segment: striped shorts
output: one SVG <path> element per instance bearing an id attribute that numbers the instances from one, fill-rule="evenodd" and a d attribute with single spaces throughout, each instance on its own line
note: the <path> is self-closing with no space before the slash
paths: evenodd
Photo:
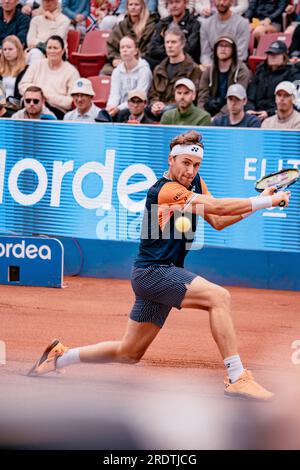
<path id="1" fill-rule="evenodd" d="M 172 264 L 170 265 L 154 264 L 146 268 L 133 268 L 131 280 L 132 286 L 136 296 L 135 303 L 130 313 L 130 318 L 135 321 L 140 322 L 150 322 L 160 327 L 162 327 L 172 307 L 181 308 L 181 304 L 187 291 L 187 287 L 197 275 L 182 268 L 178 267 Z"/>

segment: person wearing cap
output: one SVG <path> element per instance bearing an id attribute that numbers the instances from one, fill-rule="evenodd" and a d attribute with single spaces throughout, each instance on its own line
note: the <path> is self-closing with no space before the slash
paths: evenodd
<path id="1" fill-rule="evenodd" d="M 200 62 L 204 68 L 212 63 L 214 47 L 217 39 L 222 36 L 230 36 L 235 41 L 237 48 L 238 59 L 242 61 L 246 61 L 248 56 L 248 51 L 250 36 L 248 20 L 244 18 L 240 15 L 231 11 L 233 4 L 233 0 L 215 0 L 215 4 L 217 12 L 201 25 L 200 35 L 201 43 L 201 57 Z"/>
<path id="2" fill-rule="evenodd" d="M 95 95 L 92 85 L 91 81 L 86 78 L 79 78 L 75 83 L 70 93 L 73 99 L 75 109 L 66 113 L 63 119 L 65 121 L 77 121 L 94 122 L 96 117 L 97 117 L 100 109 L 94 104 L 92 100 Z"/>
<path id="3" fill-rule="evenodd" d="M 200 275 L 201 266 L 196 274 L 184 268 L 185 257 L 191 249 L 197 225 L 197 219 L 200 215 L 214 228 L 219 230 L 238 222 L 260 209 L 276 207 L 283 201 L 288 206 L 290 193 L 282 191 L 274 194 L 275 188 L 268 188 L 259 196 L 247 198 L 216 198 L 211 195 L 204 181 L 198 173 L 205 153 L 201 135 L 193 130 L 172 138 L 168 155 L 168 169 L 149 189 L 146 197 L 139 249 L 132 269 L 131 282 L 136 298 L 128 318 L 125 332 L 121 340 L 101 342 L 87 346 L 68 348 L 58 340 L 52 342 L 28 373 L 29 376 L 36 377 L 79 363 L 109 363 L 134 364 L 139 362 L 164 325 L 172 308 L 194 308 L 203 316 L 203 311 L 208 315 L 211 332 L 222 358 L 227 375 L 224 392 L 226 396 L 254 400 L 267 401 L 272 399 L 274 395 L 256 382 L 250 371 L 246 370 L 239 355 L 237 341 L 231 313 L 229 292 L 224 288 L 207 280 Z"/>
<path id="4" fill-rule="evenodd" d="M 252 20 L 252 28 L 254 32 L 255 39 L 258 41 L 263 34 L 276 32 L 281 31 L 282 16 L 288 3 L 288 0 L 249 0 L 249 7 L 243 16 L 251 22 Z"/>
<path id="5" fill-rule="evenodd" d="M 193 14 L 188 9 L 188 0 L 167 0 L 168 16 L 160 19 L 151 38 L 147 52 L 145 56 L 152 68 L 153 69 L 167 56 L 164 39 L 166 31 L 172 23 L 176 23 L 182 30 L 185 36 L 185 52 L 189 54 L 196 63 L 199 63 L 200 57 L 200 23 Z"/>
<path id="6" fill-rule="evenodd" d="M 55 114 L 48 109 L 45 104 L 45 98 L 43 92 L 41 88 L 36 86 L 29 86 L 25 91 L 22 101 L 25 107 L 13 114 L 12 119 L 33 119 L 52 120 L 56 120 Z"/>
<path id="7" fill-rule="evenodd" d="M 227 108 L 226 95 L 228 87 L 233 84 L 240 83 L 246 90 L 250 79 L 250 72 L 245 63 L 239 60 L 235 41 L 229 36 L 220 36 L 216 41 L 214 46 L 213 59 L 211 66 L 205 69 L 201 76 L 198 98 L 198 106 L 205 109 L 212 116 L 225 114 L 228 112 Z"/>
<path id="8" fill-rule="evenodd" d="M 266 118 L 275 114 L 276 109 L 275 102 L 275 87 L 282 81 L 293 81 L 296 73 L 296 69 L 294 65 L 289 63 L 287 46 L 283 41 L 277 40 L 272 42 L 266 52 L 267 56 L 263 63 L 259 64 L 247 91 L 248 99 L 246 107 L 247 113 L 256 115 L 262 121 Z"/>
<path id="9" fill-rule="evenodd" d="M 198 93 L 201 73 L 200 68 L 184 50 L 186 40 L 184 33 L 180 27 L 175 23 L 170 25 L 164 36 L 167 57 L 154 69 L 152 86 L 149 93 L 150 108 L 154 119 L 158 121 L 164 112 L 171 108 L 175 108 L 174 97 L 175 90 L 174 86 L 177 80 L 181 78 L 188 78 L 195 84 L 196 93 Z"/>
<path id="10" fill-rule="evenodd" d="M 296 100 L 297 96 L 297 90 L 295 86 L 292 82 L 287 81 L 283 81 L 276 86 L 275 93 L 275 99 L 277 111 L 275 115 L 265 119 L 262 124 L 262 128 L 271 129 L 300 129 L 300 113 L 294 109 L 294 104 Z"/>
<path id="11" fill-rule="evenodd" d="M 184 125 L 207 126 L 211 125 L 211 116 L 204 110 L 194 105 L 194 101 L 196 96 L 196 89 L 194 84 L 189 78 L 181 78 L 175 84 L 175 98 L 176 108 L 165 112 L 162 116 L 160 123 L 167 125 Z"/>
<path id="12" fill-rule="evenodd" d="M 116 116 L 114 120 L 115 122 L 137 124 L 152 124 L 156 123 L 147 115 L 146 105 L 147 107 L 147 94 L 142 90 L 136 89 L 129 92 L 128 97 L 128 109 L 121 110 Z"/>
<path id="13" fill-rule="evenodd" d="M 260 120 L 254 115 L 250 115 L 245 112 L 244 108 L 247 102 L 247 96 L 245 88 L 239 84 L 234 84 L 229 87 L 226 95 L 227 99 L 227 103 L 228 113 L 214 118 L 213 123 L 214 126 L 232 127 L 260 127 L 261 125 Z"/>

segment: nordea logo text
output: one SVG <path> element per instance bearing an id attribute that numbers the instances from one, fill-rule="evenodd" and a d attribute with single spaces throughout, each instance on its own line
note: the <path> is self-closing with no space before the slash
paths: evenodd
<path id="1" fill-rule="evenodd" d="M 31 243 L 27 245 L 25 244 L 25 240 L 21 240 L 20 243 L 0 243 L 0 258 L 3 257 L 10 258 L 8 257 L 12 256 L 19 259 L 23 259 L 27 258 L 30 259 L 34 259 L 38 257 L 44 260 L 51 260 L 51 251 L 50 247 L 46 245 L 42 245 L 39 247 Z"/>

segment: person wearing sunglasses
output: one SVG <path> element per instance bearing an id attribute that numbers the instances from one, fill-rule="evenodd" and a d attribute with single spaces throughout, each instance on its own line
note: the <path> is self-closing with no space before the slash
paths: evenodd
<path id="1" fill-rule="evenodd" d="M 26 90 L 23 98 L 24 108 L 13 114 L 12 119 L 39 119 L 56 120 L 56 116 L 45 106 L 45 98 L 43 92 L 41 88 L 36 86 L 29 86 Z"/>

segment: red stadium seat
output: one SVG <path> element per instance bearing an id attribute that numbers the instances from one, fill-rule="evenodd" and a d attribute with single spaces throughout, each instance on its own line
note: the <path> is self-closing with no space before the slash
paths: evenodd
<path id="1" fill-rule="evenodd" d="M 77 68 L 79 72 L 81 77 L 87 77 L 97 75 L 105 63 L 107 56 L 107 38 L 109 37 L 110 31 L 99 31 L 91 31 L 87 33 L 83 41 L 80 51 L 72 53 L 72 62 Z"/>
<path id="2" fill-rule="evenodd" d="M 94 104 L 100 108 L 105 108 L 106 106 L 110 91 L 111 78 L 110 76 L 106 76 L 102 75 L 104 76 L 91 76 L 87 78 L 92 82 L 92 83 L 95 94 L 94 98 L 93 99 Z"/>
<path id="3" fill-rule="evenodd" d="M 75 52 L 77 52 L 79 47 L 80 41 L 80 32 L 75 30 L 69 30 L 68 33 L 67 38 L 68 58 L 69 62 L 73 64 L 72 58 L 72 54 Z"/>
<path id="4" fill-rule="evenodd" d="M 291 45 L 292 35 L 279 32 L 277 33 L 271 33 L 262 35 L 259 41 L 255 54 L 249 56 L 248 63 L 250 69 L 255 72 L 257 65 L 265 60 L 266 56 L 265 52 L 273 41 L 279 40 L 285 42 L 288 48 Z"/>

